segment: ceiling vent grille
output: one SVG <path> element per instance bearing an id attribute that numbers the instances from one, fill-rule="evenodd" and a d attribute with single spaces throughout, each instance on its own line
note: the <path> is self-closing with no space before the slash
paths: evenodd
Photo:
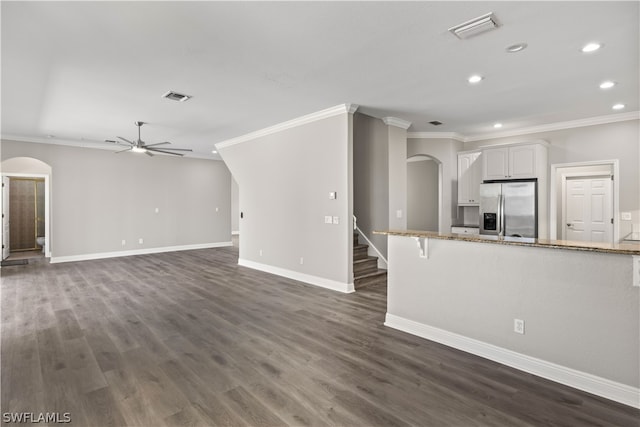
<path id="1" fill-rule="evenodd" d="M 460 39 L 466 39 L 487 31 L 495 29 L 500 25 L 492 11 L 486 14 L 450 28 L 449 29 L 450 32 Z"/>
<path id="2" fill-rule="evenodd" d="M 428 122 L 432 125 L 437 126 L 442 125 L 442 122 L 436 120 Z"/>
<path id="3" fill-rule="evenodd" d="M 169 91 L 162 95 L 163 99 L 164 98 L 176 101 L 182 102 L 186 101 L 191 98 L 191 96 L 182 94 L 173 91 Z"/>

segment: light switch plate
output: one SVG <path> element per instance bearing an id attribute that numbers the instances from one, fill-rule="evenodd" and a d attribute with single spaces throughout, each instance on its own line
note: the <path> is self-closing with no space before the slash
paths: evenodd
<path id="1" fill-rule="evenodd" d="M 339 217 L 337 216 L 333 216 L 333 224 L 339 224 Z"/>
<path id="2" fill-rule="evenodd" d="M 335 192 L 330 192 L 329 195 L 329 199 L 334 200 L 337 198 L 337 193 Z"/>
<path id="3" fill-rule="evenodd" d="M 324 219 L 324 223 L 327 224 L 332 224 L 332 216 L 325 216 Z"/>
<path id="4" fill-rule="evenodd" d="M 621 220 L 629 221 L 632 220 L 632 216 L 631 212 L 621 212 Z"/>

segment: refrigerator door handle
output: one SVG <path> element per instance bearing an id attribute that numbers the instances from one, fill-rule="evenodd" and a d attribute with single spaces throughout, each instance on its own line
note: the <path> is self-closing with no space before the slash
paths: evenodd
<path id="1" fill-rule="evenodd" d="M 504 234 L 504 198 L 501 194 L 498 197 L 498 236 L 503 238 Z"/>

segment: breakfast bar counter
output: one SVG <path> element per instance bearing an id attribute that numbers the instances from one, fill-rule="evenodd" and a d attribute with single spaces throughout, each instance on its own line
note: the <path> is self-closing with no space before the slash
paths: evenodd
<path id="1" fill-rule="evenodd" d="M 582 242 L 574 241 L 525 238 L 515 237 L 499 237 L 495 236 L 447 233 L 441 233 L 430 231 L 408 230 L 389 230 L 387 231 L 374 231 L 374 234 L 394 235 L 398 236 L 450 240 L 455 240 L 506 245 L 521 246 L 526 246 L 583 251 L 598 252 L 629 255 L 640 255 L 640 242 L 626 241 L 619 243 Z"/>
<path id="2" fill-rule="evenodd" d="M 632 243 L 602 244 L 515 238 L 489 238 L 481 236 L 415 231 L 391 230 L 379 232 L 388 236 L 388 281 L 385 325 L 481 356 L 521 370 L 635 407 L 640 407 L 640 245 Z"/>

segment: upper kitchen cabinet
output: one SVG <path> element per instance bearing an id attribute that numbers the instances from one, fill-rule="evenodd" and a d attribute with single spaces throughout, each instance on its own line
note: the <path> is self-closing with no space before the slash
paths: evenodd
<path id="1" fill-rule="evenodd" d="M 472 152 L 464 152 L 458 153 L 458 206 L 479 206 L 479 190 L 482 180 L 481 151 L 474 151 Z"/>
<path id="2" fill-rule="evenodd" d="M 494 148 L 485 148 L 482 153 L 483 162 L 482 163 L 482 180 L 488 180 L 522 179 L 535 178 L 539 178 L 543 175 L 546 175 L 547 162 L 547 143 L 532 143 L 528 144 L 507 145 Z"/>

